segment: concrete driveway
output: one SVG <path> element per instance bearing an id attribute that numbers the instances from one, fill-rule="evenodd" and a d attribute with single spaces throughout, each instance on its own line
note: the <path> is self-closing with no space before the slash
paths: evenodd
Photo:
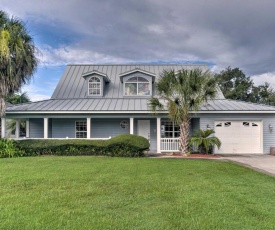
<path id="1" fill-rule="evenodd" d="M 248 167 L 267 174 L 270 175 L 275 176 L 275 156 L 269 155 L 240 155 L 236 156 L 222 156 L 223 161 L 224 160 L 227 160 L 235 162 Z"/>

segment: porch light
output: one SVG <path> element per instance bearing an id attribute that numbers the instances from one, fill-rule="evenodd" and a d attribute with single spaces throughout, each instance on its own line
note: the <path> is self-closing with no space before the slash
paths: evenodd
<path id="1" fill-rule="evenodd" d="M 207 124 L 206 128 L 207 126 L 207 130 L 210 130 L 211 129 L 209 124 Z"/>
<path id="2" fill-rule="evenodd" d="M 269 125 L 268 128 L 269 126 L 269 131 L 272 132 L 273 131 L 273 127 L 270 123 Z"/>

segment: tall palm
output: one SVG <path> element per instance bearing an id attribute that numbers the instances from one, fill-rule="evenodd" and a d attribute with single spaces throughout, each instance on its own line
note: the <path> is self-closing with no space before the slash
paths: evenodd
<path id="1" fill-rule="evenodd" d="M 22 92 L 24 93 L 17 93 L 10 96 L 5 97 L 5 102 L 7 102 L 14 105 L 17 104 L 32 102 L 31 101 L 29 97 L 26 92 Z M 7 128 L 13 132 L 11 133 L 15 132 L 16 126 L 16 121 L 14 120 L 9 120 L 7 123 Z M 25 120 L 21 120 L 20 123 L 20 133 L 26 133 L 26 122 Z"/>
<path id="2" fill-rule="evenodd" d="M 213 76 L 209 71 L 203 71 L 198 68 L 191 70 L 187 70 L 183 69 L 179 71 L 171 70 L 165 70 L 161 75 L 156 84 L 156 97 L 152 97 L 149 101 L 149 108 L 155 113 L 159 110 L 168 110 L 168 114 L 170 118 L 176 125 L 180 126 L 180 135 L 179 148 L 182 154 L 188 153 L 189 139 L 189 130 L 191 118 L 191 113 L 196 113 L 203 104 L 208 101 L 215 98 L 217 91 L 217 85 Z"/>
<path id="3" fill-rule="evenodd" d="M 0 117 L 5 113 L 5 104 L 4 100 L 5 96 L 10 95 L 20 90 L 21 86 L 29 82 L 33 75 L 36 70 L 38 64 L 38 60 L 35 55 L 38 50 L 35 46 L 32 39 L 27 30 L 24 23 L 19 19 L 14 17 L 10 18 L 8 16 L 4 11 L 0 11 Z"/>
<path id="4" fill-rule="evenodd" d="M 211 149 L 213 149 L 216 145 L 219 149 L 221 145 L 221 141 L 216 137 L 211 135 L 215 133 L 215 131 L 211 129 L 207 130 L 197 130 L 194 134 L 190 139 L 190 145 L 193 145 L 201 151 L 199 152 L 205 153 L 209 153 Z"/>
<path id="5" fill-rule="evenodd" d="M 14 104 L 19 104 L 24 103 L 31 102 L 31 101 L 27 93 L 28 92 L 24 92 L 22 93 L 18 93 L 5 97 L 5 101 L 11 104 L 16 105 Z"/>

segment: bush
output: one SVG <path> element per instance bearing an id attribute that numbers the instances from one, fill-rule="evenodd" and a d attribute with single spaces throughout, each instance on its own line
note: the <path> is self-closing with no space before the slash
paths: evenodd
<path id="1" fill-rule="evenodd" d="M 200 151 L 200 153 L 212 154 L 213 152 L 214 147 L 217 146 L 219 149 L 221 145 L 221 141 L 216 137 L 211 135 L 215 133 L 215 131 L 211 129 L 204 130 L 200 130 L 200 129 L 195 131 L 194 135 L 190 138 L 190 143 L 189 141 L 190 146 L 194 146 L 196 148 Z"/>
<path id="2" fill-rule="evenodd" d="M 0 158 L 14 157 L 21 156 L 22 156 L 23 152 L 18 149 L 15 144 L 15 141 L 8 139 L 3 139 L 5 138 L 1 139 L 0 140 Z"/>
<path id="3" fill-rule="evenodd" d="M 96 155 L 116 157 L 140 157 L 144 156 L 144 151 L 149 148 L 149 143 L 147 139 L 143 137 L 134 135 L 127 134 L 123 134 L 115 137 L 108 140 L 98 140 L 78 139 L 80 140 L 72 139 L 66 139 L 62 140 L 52 139 L 33 139 L 19 140 L 15 142 L 17 147 L 20 151 L 24 153 L 23 156 L 55 155 L 64 156 L 89 155 Z"/>

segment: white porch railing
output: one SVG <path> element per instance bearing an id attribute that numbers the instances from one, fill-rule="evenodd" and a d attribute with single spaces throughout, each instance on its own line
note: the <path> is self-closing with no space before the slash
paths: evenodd
<path id="1" fill-rule="evenodd" d="M 160 149 L 161 147 L 161 152 L 179 152 L 179 138 L 161 138 L 161 142 Z"/>

